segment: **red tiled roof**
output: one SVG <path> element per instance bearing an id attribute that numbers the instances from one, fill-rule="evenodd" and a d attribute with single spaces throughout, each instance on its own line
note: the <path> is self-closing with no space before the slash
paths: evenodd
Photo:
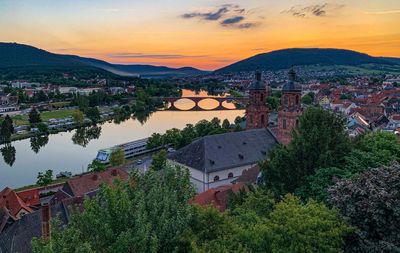
<path id="1" fill-rule="evenodd" d="M 195 199 L 191 201 L 191 204 L 197 204 L 201 206 L 206 206 L 211 205 L 213 204 L 215 208 L 219 207 L 220 211 L 224 212 L 230 196 L 233 193 L 231 192 L 238 193 L 240 189 L 244 188 L 246 192 L 249 192 L 248 186 L 243 183 L 237 183 L 239 184 L 229 185 L 224 185 L 214 188 L 212 188 L 206 191 L 196 195 L 194 198 Z"/>
<path id="2" fill-rule="evenodd" d="M 38 189 L 32 189 L 24 191 L 18 192 L 17 191 L 17 195 L 29 206 L 35 206 L 40 205 L 40 199 Z"/>
<path id="3" fill-rule="evenodd" d="M 0 208 L 6 207 L 7 209 L 11 211 L 12 215 L 17 216 L 21 209 L 25 209 L 28 212 L 33 212 L 33 210 L 26 205 L 20 197 L 11 189 L 7 187 L 1 191 L 0 194 Z"/>
<path id="4" fill-rule="evenodd" d="M 100 184 L 105 184 L 112 185 L 113 181 L 117 178 L 124 180 L 129 179 L 129 174 L 124 170 L 120 168 L 115 169 L 111 169 L 103 172 L 93 173 L 76 178 L 69 179 L 66 183 L 70 189 L 73 196 L 81 196 L 87 193 L 99 189 Z"/>

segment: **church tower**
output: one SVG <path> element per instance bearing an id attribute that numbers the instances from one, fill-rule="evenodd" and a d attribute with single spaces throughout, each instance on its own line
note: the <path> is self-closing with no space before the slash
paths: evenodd
<path id="1" fill-rule="evenodd" d="M 281 100 L 281 105 L 278 110 L 278 128 L 280 137 L 280 141 L 284 144 L 288 144 L 290 142 L 292 129 L 296 129 L 298 122 L 298 117 L 302 114 L 301 99 L 301 93 L 302 87 L 296 81 L 296 74 L 293 68 L 289 71 L 289 78 L 288 82 L 284 85 L 282 89 Z"/>
<path id="2" fill-rule="evenodd" d="M 261 80 L 261 73 L 258 69 L 255 74 L 255 78 L 254 82 L 250 85 L 249 90 L 249 101 L 246 107 L 246 130 L 266 128 L 268 124 L 268 106 L 266 102 L 267 92 L 265 84 Z"/>

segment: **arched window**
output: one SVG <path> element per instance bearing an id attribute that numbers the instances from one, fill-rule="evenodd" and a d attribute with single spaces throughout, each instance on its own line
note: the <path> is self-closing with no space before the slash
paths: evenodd
<path id="1" fill-rule="evenodd" d="M 260 102 L 264 102 L 264 94 L 261 94 L 260 98 Z"/>
<path id="2" fill-rule="evenodd" d="M 233 178 L 233 173 L 232 172 L 228 174 L 228 178 Z"/>
<path id="3" fill-rule="evenodd" d="M 253 123 L 253 115 L 250 115 L 250 123 Z"/>
<path id="4" fill-rule="evenodd" d="M 300 104 L 299 103 L 299 95 L 296 95 L 296 105 Z"/>
<path id="5" fill-rule="evenodd" d="M 283 123 L 283 129 L 286 129 L 286 120 L 284 118 Z"/>
<path id="6" fill-rule="evenodd" d="M 288 104 L 288 97 L 286 94 L 284 97 L 284 104 Z"/>
<path id="7" fill-rule="evenodd" d="M 219 181 L 219 176 L 215 176 L 214 178 L 214 182 Z"/>
<path id="8" fill-rule="evenodd" d="M 265 119 L 264 120 L 264 115 L 261 115 L 261 124 L 264 125 Z"/>

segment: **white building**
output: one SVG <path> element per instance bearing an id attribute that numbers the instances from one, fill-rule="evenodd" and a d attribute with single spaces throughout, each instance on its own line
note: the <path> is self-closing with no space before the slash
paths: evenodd
<path id="1" fill-rule="evenodd" d="M 206 136 L 173 153 L 167 157 L 169 162 L 183 166 L 189 169 L 191 176 L 191 181 L 195 186 L 198 193 L 226 184 L 229 184 L 241 175 L 243 170 L 250 168 L 256 164 L 260 160 L 264 160 L 268 158 L 268 150 L 274 147 L 279 142 L 269 129 L 260 129 Z"/>

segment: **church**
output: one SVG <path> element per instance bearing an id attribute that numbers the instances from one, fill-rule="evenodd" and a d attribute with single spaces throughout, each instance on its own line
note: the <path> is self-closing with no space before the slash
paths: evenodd
<path id="1" fill-rule="evenodd" d="M 195 185 L 197 194 L 219 186 L 229 184 L 237 179 L 241 176 L 243 171 L 248 169 L 256 165 L 258 161 L 268 159 L 268 150 L 272 149 L 277 144 L 281 143 L 285 145 L 290 142 L 290 133 L 298 125 L 298 116 L 302 114 L 301 99 L 301 87 L 296 81 L 296 74 L 292 68 L 289 73 L 289 79 L 282 88 L 281 105 L 278 110 L 278 126 L 268 128 L 269 110 L 266 101 L 267 96 L 270 96 L 270 88 L 262 81 L 261 72 L 256 70 L 255 79 L 249 88 L 249 100 L 246 107 L 246 131 L 236 132 L 205 136 L 167 156 L 168 162 L 172 164 L 183 166 L 189 170 L 192 183 Z"/>

